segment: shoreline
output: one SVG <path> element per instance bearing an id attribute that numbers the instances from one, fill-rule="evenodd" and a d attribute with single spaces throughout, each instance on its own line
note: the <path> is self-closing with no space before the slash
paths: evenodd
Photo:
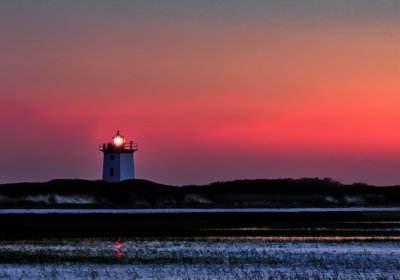
<path id="1" fill-rule="evenodd" d="M 131 209 L 120 208 L 116 209 L 109 209 L 105 208 L 101 209 L 79 208 L 71 208 L 67 209 L 59 208 L 18 208 L 0 209 L 0 215 L 9 215 L 13 214 L 17 215 L 26 214 L 44 215 L 49 214 L 172 214 L 195 213 L 302 213 L 351 212 L 400 212 L 400 207 L 329 207 L 308 207 L 300 208 L 294 208 L 153 208 Z"/>

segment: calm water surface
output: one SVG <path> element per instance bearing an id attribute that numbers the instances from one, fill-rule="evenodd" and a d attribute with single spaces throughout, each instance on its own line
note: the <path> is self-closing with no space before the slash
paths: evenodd
<path id="1" fill-rule="evenodd" d="M 270 213 L 281 212 L 286 213 L 309 212 L 363 212 L 380 211 L 391 212 L 400 211 L 400 207 L 340 207 L 338 208 L 214 208 L 210 209 L 188 208 L 175 209 L 171 208 L 165 209 L 0 209 L 0 214 L 90 214 L 94 213 L 105 214 L 140 214 L 179 213 Z"/>

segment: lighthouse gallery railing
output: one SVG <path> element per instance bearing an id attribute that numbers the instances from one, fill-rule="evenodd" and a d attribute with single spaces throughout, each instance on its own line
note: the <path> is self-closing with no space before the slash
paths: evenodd
<path id="1" fill-rule="evenodd" d="M 125 143 L 120 145 L 116 145 L 112 143 L 104 143 L 99 145 L 99 150 L 102 151 L 137 151 L 138 149 L 138 144 L 133 142 L 129 142 L 131 143 Z"/>

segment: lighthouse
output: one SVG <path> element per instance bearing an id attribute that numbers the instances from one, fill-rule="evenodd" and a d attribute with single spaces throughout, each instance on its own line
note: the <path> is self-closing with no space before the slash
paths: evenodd
<path id="1" fill-rule="evenodd" d="M 127 144 L 125 137 L 122 136 L 118 130 L 116 135 L 112 138 L 112 142 L 100 144 L 99 150 L 103 152 L 104 157 L 103 162 L 103 173 L 102 180 L 109 182 L 120 182 L 124 180 L 135 179 L 134 166 L 134 152 L 137 151 L 137 143 L 131 141 Z"/>

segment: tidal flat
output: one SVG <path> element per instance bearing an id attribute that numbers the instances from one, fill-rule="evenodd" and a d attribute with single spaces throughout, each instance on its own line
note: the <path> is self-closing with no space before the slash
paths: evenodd
<path id="1" fill-rule="evenodd" d="M 398 237 L 367 238 L 363 236 L 342 237 L 338 236 L 324 237 L 255 237 L 209 236 L 208 237 L 148 238 L 64 238 L 0 241 L 0 279 L 169 279 L 400 279 L 400 242 Z"/>

